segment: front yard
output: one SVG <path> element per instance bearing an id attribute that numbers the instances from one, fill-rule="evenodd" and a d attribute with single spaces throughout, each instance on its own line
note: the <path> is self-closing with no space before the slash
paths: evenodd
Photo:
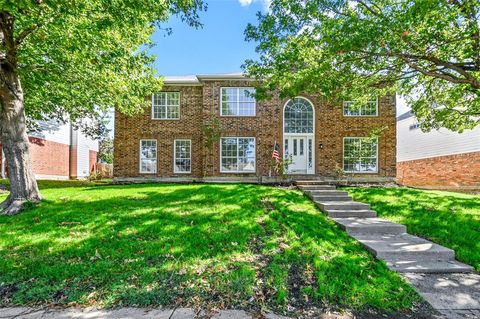
<path id="1" fill-rule="evenodd" d="M 39 206 L 29 208 L 22 214 L 12 217 L 0 216 L 0 306 L 41 304 L 119 306 L 173 305 L 252 309 L 297 310 L 308 307 L 352 309 L 362 312 L 371 309 L 407 311 L 420 300 L 413 290 L 331 222 L 304 196 L 296 190 L 250 185 L 137 185 L 119 186 L 69 182 L 41 182 L 40 186 L 45 199 Z M 0 192 L 0 201 L 6 197 L 6 192 Z"/>
<path id="2" fill-rule="evenodd" d="M 407 226 L 408 232 L 455 250 L 457 259 L 473 266 L 480 272 L 480 196 L 449 192 L 420 190 L 408 188 L 346 188 L 355 200 L 362 201 L 370 203 L 379 216 Z"/>

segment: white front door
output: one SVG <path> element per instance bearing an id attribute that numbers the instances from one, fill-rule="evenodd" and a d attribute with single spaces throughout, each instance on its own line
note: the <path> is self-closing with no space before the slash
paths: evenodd
<path id="1" fill-rule="evenodd" d="M 313 136 L 285 135 L 284 146 L 284 153 L 285 159 L 290 161 L 287 172 L 290 174 L 313 174 L 313 148 Z"/>

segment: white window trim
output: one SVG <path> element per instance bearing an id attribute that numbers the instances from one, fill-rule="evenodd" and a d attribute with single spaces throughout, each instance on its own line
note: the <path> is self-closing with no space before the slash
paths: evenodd
<path id="1" fill-rule="evenodd" d="M 379 141 L 378 137 L 374 139 L 376 139 L 376 170 L 374 171 L 348 171 L 344 170 L 345 164 L 345 139 L 360 139 L 369 138 L 365 136 L 361 137 L 355 136 L 349 136 L 347 137 L 343 137 L 342 152 L 342 169 L 345 173 L 360 174 L 378 174 L 379 170 Z"/>
<path id="2" fill-rule="evenodd" d="M 377 97 L 375 101 L 376 103 L 375 115 L 364 115 L 358 114 L 360 115 L 353 115 L 345 114 L 345 103 L 351 102 L 352 103 L 354 102 L 350 100 L 346 101 L 343 101 L 342 106 L 342 112 L 344 117 L 378 117 L 379 115 L 379 98 Z M 372 102 L 374 100 L 372 100 L 368 102 Z"/>
<path id="3" fill-rule="evenodd" d="M 174 173 L 177 174 L 191 174 L 192 168 L 192 143 L 191 139 L 175 139 L 174 141 L 173 150 L 174 154 L 173 159 L 173 163 Z M 177 141 L 186 141 L 190 142 L 190 152 L 189 156 L 190 162 L 190 170 L 188 171 L 177 171 L 176 168 L 176 145 Z"/>
<path id="4" fill-rule="evenodd" d="M 156 139 L 140 139 L 139 146 L 139 173 L 142 174 L 157 174 L 158 168 L 158 143 Z M 142 142 L 145 141 L 154 141 L 156 146 L 155 159 L 156 164 L 155 167 L 155 171 L 153 172 L 148 172 L 142 171 L 141 153 L 142 149 Z"/>
<path id="5" fill-rule="evenodd" d="M 153 93 L 151 96 L 151 120 L 160 121 L 177 121 L 181 119 L 181 92 L 179 91 L 159 91 L 161 92 Z M 160 94 L 161 93 L 178 93 L 179 95 L 179 114 L 178 118 L 158 118 L 154 117 L 154 97 L 156 94 Z"/>
<path id="6" fill-rule="evenodd" d="M 225 117 L 255 117 L 256 115 L 257 102 L 255 98 L 254 101 L 254 111 L 253 115 L 233 115 L 223 114 L 223 95 L 222 93 L 223 89 L 237 89 L 237 96 L 239 96 L 239 90 L 242 89 L 251 89 L 255 90 L 255 88 L 253 87 L 220 87 L 220 116 Z M 239 113 L 239 106 L 240 104 L 237 100 L 237 113 Z"/>
<path id="7" fill-rule="evenodd" d="M 227 173 L 248 174 L 255 174 L 256 172 L 257 147 L 256 138 L 254 137 L 248 137 L 242 136 L 244 137 L 232 136 L 226 136 L 220 138 L 219 152 L 220 158 L 219 164 L 220 168 L 220 173 Z M 222 167 L 222 139 L 230 139 L 228 138 L 233 138 L 237 139 L 237 152 L 238 150 L 238 139 L 252 139 L 254 140 L 255 148 L 255 155 L 254 170 L 252 171 L 248 171 L 228 170 L 223 170 Z M 237 155 L 237 162 L 238 160 L 238 153 Z"/>

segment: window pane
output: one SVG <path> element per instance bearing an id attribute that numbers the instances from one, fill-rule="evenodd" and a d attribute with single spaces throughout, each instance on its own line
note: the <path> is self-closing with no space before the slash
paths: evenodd
<path id="1" fill-rule="evenodd" d="M 179 119 L 180 115 L 180 92 L 162 92 L 154 94 L 153 98 L 152 111 L 152 119 Z"/>
<path id="2" fill-rule="evenodd" d="M 378 139 L 366 138 L 344 138 L 344 170 L 350 172 L 376 172 L 378 168 L 377 167 L 377 151 Z"/>
<path id="3" fill-rule="evenodd" d="M 221 88 L 221 115 L 226 116 L 251 116 L 255 115 L 255 111 L 256 105 L 255 99 L 253 95 L 255 92 L 255 88 L 248 88 L 237 87 L 233 88 Z"/>
<path id="4" fill-rule="evenodd" d="M 191 140 L 175 140 L 175 163 L 174 172 L 180 172 L 178 173 L 184 172 L 188 173 L 191 172 Z"/>
<path id="5" fill-rule="evenodd" d="M 312 158 L 313 156 L 312 143 L 312 139 L 308 139 L 308 167 L 311 168 L 312 168 L 313 162 Z"/>
<path id="6" fill-rule="evenodd" d="M 284 113 L 285 133 L 313 133 L 313 107 L 310 102 L 305 99 L 301 98 L 296 98 L 289 101 L 285 107 Z"/>
<path id="7" fill-rule="evenodd" d="M 157 156 L 156 141 L 152 140 L 141 140 L 140 145 L 141 145 L 140 150 L 140 173 L 156 173 L 156 165 L 157 161 L 156 158 Z"/>
<path id="8" fill-rule="evenodd" d="M 236 113 L 236 109 L 237 105 L 235 102 L 223 101 L 222 104 L 222 115 L 235 115 Z"/>
<path id="9" fill-rule="evenodd" d="M 255 172 L 255 142 L 254 138 L 221 138 L 221 171 L 226 172 Z"/>
<path id="10" fill-rule="evenodd" d="M 376 101 L 370 101 L 363 105 L 354 104 L 352 101 L 344 101 L 343 104 L 343 112 L 344 116 L 376 116 L 377 114 L 377 107 L 378 101 L 374 100 Z"/>

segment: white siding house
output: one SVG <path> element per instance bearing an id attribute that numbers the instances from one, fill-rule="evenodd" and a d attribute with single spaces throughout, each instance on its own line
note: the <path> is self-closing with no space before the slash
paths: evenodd
<path id="1" fill-rule="evenodd" d="M 453 132 L 443 128 L 426 132 L 422 132 L 415 117 L 410 111 L 397 118 L 397 181 L 404 185 L 434 188 L 467 188 L 480 189 L 480 125 L 471 130 L 466 130 L 462 133 Z"/>
<path id="2" fill-rule="evenodd" d="M 82 132 L 77 130 L 69 123 L 64 123 L 54 120 L 38 122 L 39 130 L 29 133 L 30 149 L 34 173 L 38 179 L 56 179 L 85 178 L 89 176 L 97 160 L 97 154 L 99 150 L 99 142 L 88 137 Z M 0 144 L 0 177 L 5 178 L 8 174 L 8 169 L 4 154 Z"/>
<path id="3" fill-rule="evenodd" d="M 433 130 L 429 132 L 422 132 L 415 117 L 409 112 L 397 118 L 397 159 L 399 162 L 404 161 L 442 156 L 447 155 L 460 154 L 480 151 L 480 125 L 472 130 L 467 130 L 462 133 L 458 133 L 442 128 L 438 130 Z"/>

